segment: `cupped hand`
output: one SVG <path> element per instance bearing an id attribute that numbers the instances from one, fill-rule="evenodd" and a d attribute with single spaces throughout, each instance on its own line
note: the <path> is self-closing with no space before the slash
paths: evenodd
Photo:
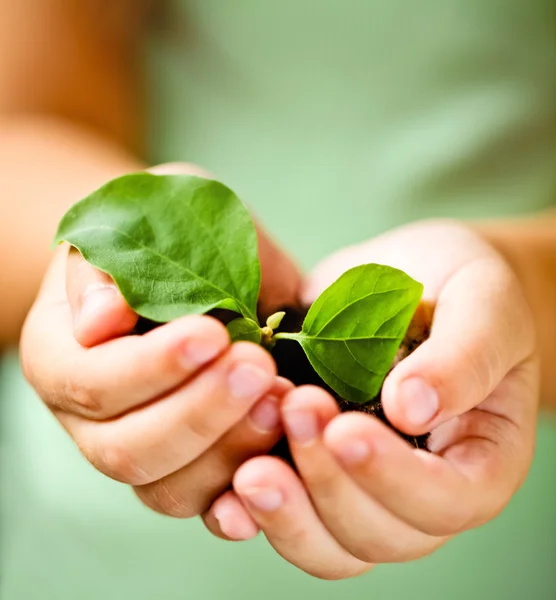
<path id="1" fill-rule="evenodd" d="M 231 483 L 234 472 L 247 458 L 267 452 L 282 435 L 278 400 L 294 386 L 276 375 L 276 367 L 268 352 L 250 342 L 231 345 L 225 326 L 209 316 L 187 316 L 140 335 L 132 335 L 139 317 L 128 307 L 110 277 L 87 264 L 78 252 L 62 245 L 58 250 L 23 330 L 20 354 L 25 375 L 91 463 L 104 474 L 133 486 L 140 499 L 155 511 L 181 518 L 201 514 Z M 297 301 L 300 277 L 295 267 L 261 231 L 259 234 L 263 279 L 261 299 L 264 312 Z M 156 173 L 204 173 L 187 165 L 167 165 L 150 170 Z"/>
<path id="2" fill-rule="evenodd" d="M 361 263 L 376 262 L 400 267 L 425 285 L 424 299 L 435 307 L 431 337 L 391 371 L 384 384 L 382 398 L 386 415 L 399 430 L 415 435 L 432 432 L 427 445 L 432 452 L 414 449 L 376 418 L 360 413 L 340 413 L 332 397 L 319 388 L 304 386 L 287 393 L 282 404 L 282 416 L 298 474 L 279 459 L 266 456 L 251 459 L 240 467 L 234 478 L 234 489 L 218 499 L 204 517 L 208 527 L 217 535 L 237 539 L 254 535 L 260 528 L 280 555 L 306 572 L 328 579 L 348 577 L 367 571 L 375 563 L 409 561 L 430 553 L 456 534 L 489 521 L 503 509 L 526 476 L 534 448 L 539 381 L 532 319 L 517 279 L 502 258 L 472 230 L 452 222 L 422 222 L 404 227 L 364 244 L 348 248 L 327 259 L 315 271 L 304 288 L 307 303 L 348 268 Z"/>

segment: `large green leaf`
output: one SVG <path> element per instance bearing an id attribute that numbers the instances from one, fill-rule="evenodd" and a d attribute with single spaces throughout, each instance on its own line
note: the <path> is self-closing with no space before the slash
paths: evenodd
<path id="1" fill-rule="evenodd" d="M 111 275 L 129 304 L 139 314 L 156 322 L 165 322 L 186 314 L 199 314 L 218 308 L 233 310 L 255 321 L 260 279 L 256 232 L 248 211 L 232 191 L 219 182 L 188 175 L 157 176 L 145 173 L 123 176 L 110 182 L 71 208 L 61 221 L 56 237 L 56 242 L 66 241 L 77 248 L 88 262 Z"/>
<path id="2" fill-rule="evenodd" d="M 276 338 L 296 339 L 300 343 L 312 365 L 325 382 L 345 400 L 362 403 L 369 401 L 377 395 L 390 368 L 422 295 L 423 286 L 401 271 L 384 265 L 368 264 L 353 268 L 345 273 L 319 296 L 308 312 L 300 334 L 277 334 Z"/>

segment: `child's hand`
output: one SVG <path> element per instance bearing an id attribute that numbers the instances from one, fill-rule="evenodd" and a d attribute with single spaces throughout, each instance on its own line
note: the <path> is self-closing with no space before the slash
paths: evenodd
<path id="1" fill-rule="evenodd" d="M 110 477 L 132 485 L 143 502 L 157 511 L 177 517 L 188 517 L 200 514 L 230 485 L 234 472 L 248 458 L 268 451 L 281 436 L 278 400 L 294 386 L 276 375 L 276 366 L 267 351 L 251 343 L 238 343 L 231 346 L 225 326 L 209 316 L 189 316 L 159 327 L 142 336 L 130 335 L 139 318 L 127 305 L 111 279 L 85 262 L 78 253 L 63 246 L 58 251 L 25 326 L 21 346 L 22 365 L 28 379 L 92 464 Z M 273 302 L 295 303 L 300 275 L 293 266 L 266 237 L 260 234 L 263 275 L 263 299 L 268 310 L 274 308 Z M 273 264 L 273 275 L 277 265 L 286 283 L 278 289 L 279 280 L 264 275 L 265 264 Z"/>
<path id="2" fill-rule="evenodd" d="M 349 577 L 368 570 L 372 563 L 408 561 L 431 553 L 453 535 L 486 522 L 501 511 L 525 478 L 533 454 L 539 383 L 532 320 L 517 279 L 499 255 L 469 229 L 449 222 L 425 222 L 401 229 L 363 245 L 344 250 L 321 264 L 308 282 L 305 299 L 309 302 L 349 267 L 366 262 L 386 263 L 401 268 L 425 284 L 425 299 L 436 305 L 431 338 L 394 369 L 385 382 L 382 399 L 388 418 L 400 429 L 415 436 L 432 430 L 429 446 L 433 453 L 413 449 L 377 419 L 360 413 L 341 414 L 332 398 L 319 388 L 303 387 L 287 393 L 281 411 L 299 475 L 279 459 L 268 457 L 252 458 L 234 476 L 234 492 L 228 492 L 215 503 L 204 519 L 215 534 L 233 537 L 239 523 L 261 528 L 275 549 L 290 562 L 313 575 L 329 579 Z"/>

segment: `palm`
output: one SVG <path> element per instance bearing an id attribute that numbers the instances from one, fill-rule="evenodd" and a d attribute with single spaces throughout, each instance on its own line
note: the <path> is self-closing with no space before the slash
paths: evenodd
<path id="1" fill-rule="evenodd" d="M 435 423 L 428 444 L 430 450 L 440 455 L 457 471 L 467 477 L 478 488 L 489 483 L 491 490 L 498 482 L 503 500 L 490 511 L 499 511 L 509 496 L 523 480 L 532 457 L 538 398 L 539 377 L 534 349 L 532 323 L 519 289 L 500 257 L 469 229 L 453 223 L 436 222 L 416 224 L 396 230 L 361 245 L 343 250 L 320 265 L 305 290 L 305 300 L 309 301 L 341 273 L 352 266 L 366 262 L 384 263 L 400 268 L 425 285 L 423 299 L 435 307 L 432 332 L 442 352 L 442 364 L 435 376 L 433 364 L 432 377 L 444 378 L 454 376 L 464 405 L 450 407 L 440 423 Z M 384 398 L 387 415 L 403 430 L 405 424 L 394 404 L 394 387 L 408 369 L 408 362 L 399 364 L 386 382 Z M 502 477 L 502 467 L 510 455 L 516 477 L 507 480 Z M 432 356 L 423 346 L 423 355 L 413 357 L 431 371 L 426 359 Z M 455 375 L 463 369 L 466 375 L 463 381 Z M 464 369 L 461 363 L 462 355 L 468 364 Z M 511 315 L 506 320 L 500 315 Z"/>

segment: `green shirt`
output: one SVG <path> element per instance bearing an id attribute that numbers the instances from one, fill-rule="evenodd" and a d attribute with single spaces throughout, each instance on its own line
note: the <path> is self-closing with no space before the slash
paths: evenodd
<path id="1" fill-rule="evenodd" d="M 148 59 L 152 92 L 151 161 L 188 160 L 203 165 L 237 191 L 285 246 L 308 268 L 332 251 L 407 221 L 430 216 L 473 217 L 523 213 L 542 209 L 556 200 L 554 161 L 556 150 L 555 93 L 556 89 L 554 7 L 552 0 L 423 0 L 419 3 L 396 0 L 190 0 L 182 2 L 183 23 L 165 41 L 151 40 Z M 556 597 L 556 428 L 553 422 L 540 422 L 537 452 L 530 476 L 501 517 L 479 529 L 460 536 L 432 556 L 414 563 L 382 566 L 358 579 L 329 583 L 310 578 L 279 558 L 262 537 L 248 543 L 228 544 L 209 536 L 198 520 L 177 521 L 154 514 L 140 504 L 129 488 L 102 476 L 86 463 L 65 433 L 22 380 L 14 357 L 7 357 L 0 373 L 0 596 L 3 600 L 182 599 L 203 600 L 336 598 L 386 600 L 548 599 Z"/>

